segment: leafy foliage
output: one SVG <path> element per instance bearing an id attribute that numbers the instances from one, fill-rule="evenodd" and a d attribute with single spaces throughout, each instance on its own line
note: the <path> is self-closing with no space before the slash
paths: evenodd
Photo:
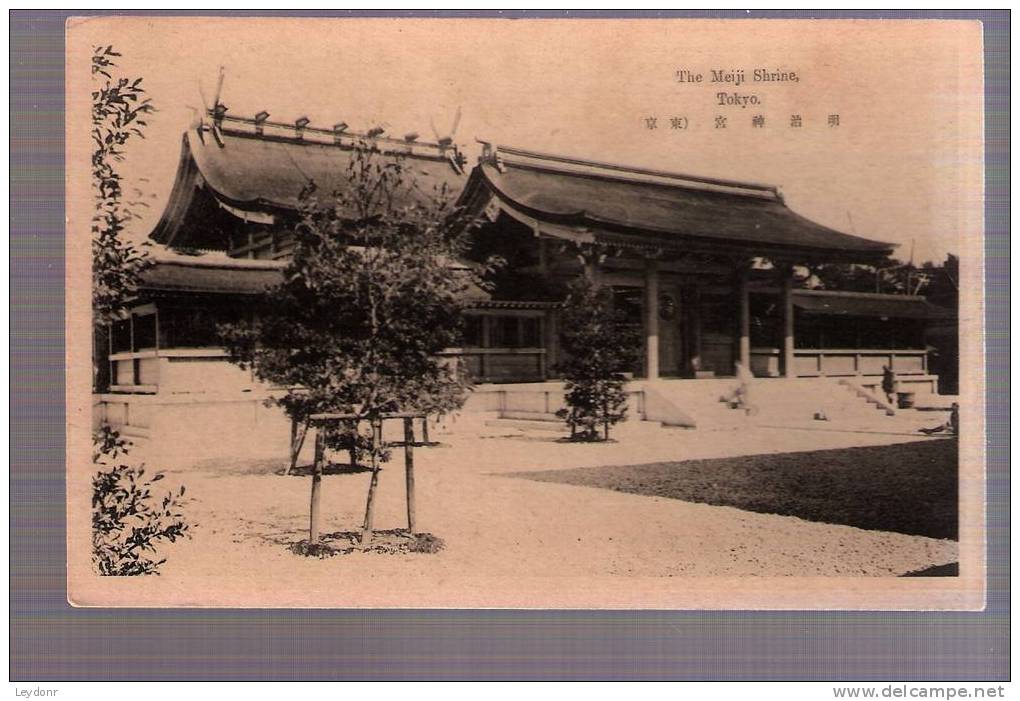
<path id="1" fill-rule="evenodd" d="M 121 55 L 110 46 L 94 48 L 92 59 L 92 79 L 103 82 L 92 94 L 92 184 L 95 202 L 92 224 L 93 285 L 92 292 L 94 323 L 104 324 L 122 315 L 127 298 L 137 286 L 140 274 L 149 265 L 145 251 L 124 240 L 122 236 L 127 222 L 133 217 L 132 207 L 145 204 L 125 201 L 120 175 L 114 166 L 125 157 L 125 145 L 133 138 L 144 138 L 145 116 L 155 110 L 141 85 L 142 78 L 114 77 L 115 59 Z"/>
<path id="2" fill-rule="evenodd" d="M 144 467 L 128 464 L 120 458 L 128 453 L 129 442 L 107 426 L 103 426 L 93 437 L 93 463 L 101 468 L 92 478 L 92 559 L 95 570 L 102 575 L 125 576 L 155 574 L 166 559 L 155 559 L 156 543 L 162 541 L 174 542 L 179 538 L 188 536 L 189 525 L 178 511 L 185 491 L 183 486 L 159 499 L 152 494 L 153 485 L 164 478 L 161 472 L 146 479 Z"/>
<path id="3" fill-rule="evenodd" d="M 469 384 L 457 365 L 440 357 L 441 351 L 455 345 L 460 333 L 464 293 L 485 271 L 459 263 L 465 250 L 466 227 L 445 186 L 429 190 L 420 184 L 403 156 L 382 153 L 370 143 L 361 143 L 352 150 L 342 189 L 321 197 L 313 180 L 301 192 L 301 220 L 295 228 L 295 249 L 283 273 L 283 282 L 261 295 L 251 320 L 222 326 L 220 330 L 232 361 L 251 370 L 259 380 L 288 389 L 286 395 L 274 400 L 294 421 L 306 424 L 314 413 L 356 414 L 363 430 L 378 423 L 380 415 L 392 412 L 446 413 L 462 406 Z M 365 533 L 371 533 L 372 507 L 380 464 L 390 458 L 386 445 L 354 426 L 325 435 L 326 446 L 350 450 L 352 463 L 367 452 L 374 468 L 366 508 Z"/>
<path id="4" fill-rule="evenodd" d="M 824 289 L 895 294 L 925 295 L 934 303 L 949 307 L 955 306 L 953 298 L 958 288 L 959 258 L 950 254 L 942 264 L 937 265 L 930 261 L 918 266 L 889 257 L 876 265 L 869 265 L 849 263 L 829 263 L 811 266 L 812 275 L 801 282 L 817 284 Z"/>
<path id="5" fill-rule="evenodd" d="M 948 253 L 946 260 L 940 266 L 928 261 L 922 266 L 921 271 L 928 279 L 928 283 L 924 292 L 929 301 L 937 305 L 957 311 L 959 304 L 959 286 L 960 280 L 959 257 Z"/>
<path id="6" fill-rule="evenodd" d="M 268 290 L 257 302 L 253 320 L 220 327 L 233 361 L 252 370 L 260 380 L 292 389 L 276 401 L 292 419 L 303 421 L 316 412 L 355 413 L 367 419 L 391 411 L 447 412 L 461 406 L 468 386 L 459 369 L 437 355 L 457 341 L 461 323 L 462 293 L 476 279 L 472 271 L 452 268 L 463 250 L 463 229 L 445 188 L 423 192 L 402 157 L 383 154 L 363 143 L 353 153 L 346 173 L 347 187 L 320 200 L 312 182 L 305 189 L 301 222 L 296 228 L 296 245 L 282 284 Z"/>
<path id="7" fill-rule="evenodd" d="M 589 441 L 608 440 L 610 427 L 626 418 L 625 371 L 633 361 L 637 339 L 622 326 L 613 308 L 611 290 L 596 287 L 584 277 L 572 284 L 564 306 L 562 319 L 561 346 L 566 358 L 559 367 L 565 381 L 567 407 L 556 413 L 571 427 L 571 439 Z"/>
<path id="8" fill-rule="evenodd" d="M 891 259 L 877 267 L 872 265 L 840 263 L 828 263 L 816 265 L 810 269 L 813 275 L 799 282 L 804 285 L 815 281 L 822 289 L 867 292 L 890 292 L 894 291 L 889 271 L 898 263 Z"/>

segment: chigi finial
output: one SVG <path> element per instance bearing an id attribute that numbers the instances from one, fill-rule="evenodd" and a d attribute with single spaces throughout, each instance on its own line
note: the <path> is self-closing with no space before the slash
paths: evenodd
<path id="1" fill-rule="evenodd" d="M 262 110 L 254 116 L 256 134 L 262 135 L 264 131 L 264 125 L 270 115 L 269 111 Z"/>
<path id="2" fill-rule="evenodd" d="M 223 141 L 217 132 L 226 122 L 234 129 L 245 129 L 239 125 L 246 125 L 248 132 L 263 138 L 269 126 L 273 135 L 279 138 L 289 133 L 294 140 L 318 143 L 330 143 L 340 146 L 362 139 L 377 141 L 379 148 L 385 148 L 384 144 L 403 144 L 405 150 L 414 153 L 438 150 L 438 155 L 447 159 L 458 172 L 462 173 L 467 161 L 450 136 L 440 138 L 435 142 L 421 141 L 421 134 L 417 131 L 409 131 L 400 136 L 386 136 L 386 127 L 378 125 L 364 131 L 352 131 L 347 121 L 338 121 L 330 128 L 312 127 L 309 116 L 301 116 L 289 124 L 269 121 L 270 115 L 269 110 L 261 110 L 250 117 L 226 117 L 227 105 L 217 104 L 216 108 L 208 111 L 213 118 L 212 131 L 218 142 Z"/>

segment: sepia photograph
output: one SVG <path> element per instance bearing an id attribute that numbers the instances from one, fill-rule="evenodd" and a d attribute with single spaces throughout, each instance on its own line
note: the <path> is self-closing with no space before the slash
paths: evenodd
<path id="1" fill-rule="evenodd" d="M 67 599 L 75 607 L 981 610 L 985 597 L 984 108 L 982 24 L 973 21 L 397 18 L 327 18 L 73 17 L 66 24 L 67 272 Z"/>

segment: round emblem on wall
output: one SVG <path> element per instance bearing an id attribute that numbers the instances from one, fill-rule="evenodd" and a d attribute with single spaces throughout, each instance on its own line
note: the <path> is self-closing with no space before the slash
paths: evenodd
<path id="1" fill-rule="evenodd" d="M 672 295 L 666 294 L 661 294 L 659 298 L 659 318 L 664 321 L 668 321 L 674 319 L 676 315 L 676 303 Z"/>

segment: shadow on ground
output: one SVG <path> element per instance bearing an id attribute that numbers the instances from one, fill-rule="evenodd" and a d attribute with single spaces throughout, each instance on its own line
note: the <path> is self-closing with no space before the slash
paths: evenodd
<path id="1" fill-rule="evenodd" d="M 959 563 L 949 563 L 949 564 L 933 566 L 925 569 L 907 573 L 902 575 L 904 577 L 959 577 Z"/>
<path id="2" fill-rule="evenodd" d="M 611 466 L 516 473 L 507 476 L 533 480 L 616 490 L 621 492 L 738 508 L 749 511 L 794 516 L 807 520 L 945 539 L 958 539 L 958 440 L 940 439 L 891 445 L 625 466 Z"/>
<path id="3" fill-rule="evenodd" d="M 403 529 L 375 530 L 367 542 L 361 543 L 361 531 L 347 531 L 324 534 L 317 543 L 309 543 L 307 539 L 294 543 L 288 548 L 294 553 L 302 556 L 323 558 L 357 552 L 387 554 L 404 554 L 408 553 L 435 554 L 444 548 L 444 541 L 431 533 L 411 533 Z"/>
<path id="4" fill-rule="evenodd" d="M 188 469 L 193 470 L 201 470 L 207 472 L 214 477 L 223 477 L 243 475 L 269 475 L 307 477 L 311 476 L 312 468 L 311 464 L 298 465 L 288 473 L 288 466 L 286 461 L 280 459 L 219 458 L 197 462 Z M 323 475 L 339 475 L 358 474 L 371 471 L 370 467 L 361 464 L 337 463 L 330 462 L 323 466 Z"/>
<path id="5" fill-rule="evenodd" d="M 332 475 L 358 474 L 367 472 L 371 472 L 372 468 L 361 464 L 337 463 L 329 463 L 323 466 L 322 474 L 325 476 Z M 289 476 L 308 477 L 312 475 L 312 465 L 298 465 L 290 471 Z M 286 475 L 286 469 L 279 469 L 275 474 Z"/>

